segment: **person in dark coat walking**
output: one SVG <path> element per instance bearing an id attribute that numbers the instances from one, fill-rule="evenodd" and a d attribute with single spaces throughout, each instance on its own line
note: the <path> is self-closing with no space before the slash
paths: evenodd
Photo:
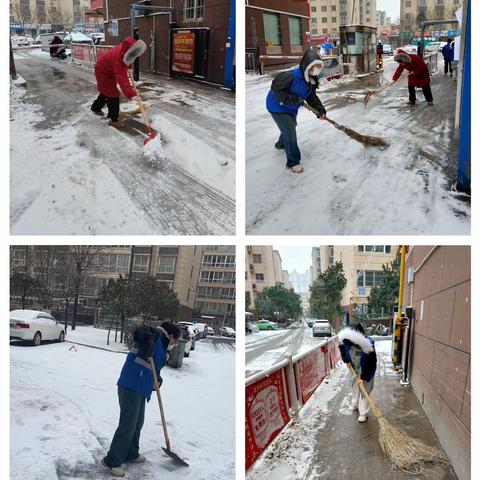
<path id="1" fill-rule="evenodd" d="M 408 76 L 408 80 L 409 100 L 406 104 L 413 106 L 416 102 L 416 87 L 422 88 L 426 101 L 429 106 L 433 106 L 433 97 L 430 86 L 430 76 L 427 64 L 423 60 L 419 55 L 405 52 L 407 51 L 399 49 L 397 55 L 394 56 L 394 59 L 399 65 L 394 74 L 392 79 L 394 82 L 398 80 L 405 69 L 411 73 Z"/>
<path id="2" fill-rule="evenodd" d="M 51 41 L 49 45 L 50 45 L 50 57 L 53 58 L 60 58 L 64 59 L 67 57 L 65 47 L 63 46 L 63 42 L 61 38 L 57 35 L 55 35 Z"/>
<path id="3" fill-rule="evenodd" d="M 352 403 L 350 409 L 353 411 L 359 411 L 358 422 L 362 423 L 366 421 L 369 408 L 368 400 L 363 395 L 358 384 L 362 383 L 369 395 L 373 388 L 377 362 L 374 343 L 373 339 L 366 336 L 363 326 L 358 322 L 341 330 L 338 335 L 340 344 L 339 347 L 342 359 L 347 365 L 350 364 L 357 374 L 359 380 L 353 379 L 352 388 Z"/>
<path id="4" fill-rule="evenodd" d="M 383 68 L 383 55 L 384 51 L 383 48 L 383 44 L 379 41 L 376 48 L 376 56 L 377 64 L 378 68 Z"/>
<path id="5" fill-rule="evenodd" d="M 120 408 L 120 415 L 119 424 L 112 440 L 110 448 L 106 456 L 102 459 L 102 464 L 109 469 L 114 476 L 122 477 L 126 474 L 121 464 L 126 462 L 139 463 L 145 462 L 145 457 L 139 453 L 139 440 L 144 421 L 145 401 L 150 401 L 152 390 L 156 391 L 162 383 L 160 372 L 166 362 L 167 350 L 173 348 L 182 334 L 178 326 L 172 323 L 166 322 L 156 329 L 145 325 L 138 328 L 134 334 L 134 346 L 128 355 L 117 383 Z M 153 359 L 159 382 L 158 386 L 154 384 L 154 380 L 149 361 L 150 357 Z"/>
<path id="6" fill-rule="evenodd" d="M 95 75 L 97 82 L 97 88 L 100 93 L 91 106 L 91 110 L 98 115 L 104 116 L 102 109 L 106 104 L 108 107 L 108 116 L 111 125 L 117 128 L 123 128 L 126 126 L 119 120 L 120 108 L 120 93 L 117 87 L 117 83 L 126 97 L 130 99 L 136 96 L 136 94 L 130 83 L 128 76 L 128 71 L 136 58 L 140 57 L 146 50 L 146 44 L 141 40 L 136 40 L 129 36 L 120 44 L 100 56 L 95 66 Z"/>
<path id="7" fill-rule="evenodd" d="M 296 130 L 298 110 L 305 101 L 318 112 L 320 118 L 325 118 L 326 111 L 316 92 L 319 83 L 318 77 L 323 67 L 323 62 L 314 51 L 308 50 L 304 55 L 298 67 L 281 73 L 274 78 L 266 100 L 266 107 L 280 130 L 280 136 L 274 147 L 280 150 L 285 150 L 287 160 L 286 167 L 295 173 L 302 173 L 304 168 L 300 166 L 301 154 L 297 142 Z"/>
<path id="8" fill-rule="evenodd" d="M 444 73 L 447 74 L 450 72 L 450 76 L 453 76 L 452 69 L 452 62 L 454 59 L 454 46 L 453 41 L 452 39 L 448 39 L 446 44 L 442 49 L 442 54 L 444 58 Z"/>

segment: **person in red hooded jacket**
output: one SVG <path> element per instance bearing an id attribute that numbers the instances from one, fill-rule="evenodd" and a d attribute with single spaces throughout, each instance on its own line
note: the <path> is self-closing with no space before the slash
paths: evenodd
<path id="1" fill-rule="evenodd" d="M 117 128 L 125 128 L 123 122 L 119 121 L 120 105 L 120 92 L 117 87 L 118 84 L 125 96 L 130 99 L 137 95 L 129 82 L 128 71 L 135 59 L 142 55 L 146 50 L 146 44 L 141 40 L 136 40 L 129 36 L 123 42 L 111 49 L 100 57 L 95 66 L 95 73 L 99 95 L 92 105 L 91 110 L 99 116 L 104 116 L 103 107 L 108 105 L 108 116 L 111 125 Z"/>
<path id="2" fill-rule="evenodd" d="M 416 102 L 416 95 L 415 91 L 416 87 L 422 88 L 423 93 L 428 105 L 433 107 L 433 97 L 430 85 L 430 76 L 427 64 L 423 60 L 419 55 L 414 54 L 410 54 L 400 49 L 394 57 L 394 59 L 399 65 L 394 74 L 392 79 L 394 82 L 399 79 L 404 69 L 409 70 L 408 80 L 409 100 L 406 104 L 414 106 Z"/>

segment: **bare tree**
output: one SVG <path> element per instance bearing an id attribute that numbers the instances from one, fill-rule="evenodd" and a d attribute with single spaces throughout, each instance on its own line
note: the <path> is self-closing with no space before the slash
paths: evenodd
<path id="1" fill-rule="evenodd" d="M 21 26 L 23 31 L 25 31 L 25 25 L 33 23 L 34 16 L 29 6 L 16 4 L 13 9 L 14 14 L 18 22 Z"/>
<path id="2" fill-rule="evenodd" d="M 55 274 L 58 260 L 57 256 L 58 250 L 58 246 L 36 246 L 33 251 L 33 260 L 35 276 L 41 283 L 42 287 L 40 294 L 42 306 L 43 309 L 51 308 L 52 297 L 55 287 Z"/>
<path id="3" fill-rule="evenodd" d="M 74 266 L 72 273 L 73 274 L 74 290 L 74 302 L 72 322 L 72 330 L 75 330 L 76 326 L 76 320 L 78 305 L 80 286 L 87 273 L 91 271 L 95 260 L 98 258 L 99 254 L 103 251 L 103 247 L 99 246 L 83 245 L 69 247 L 69 253 L 73 260 Z"/>

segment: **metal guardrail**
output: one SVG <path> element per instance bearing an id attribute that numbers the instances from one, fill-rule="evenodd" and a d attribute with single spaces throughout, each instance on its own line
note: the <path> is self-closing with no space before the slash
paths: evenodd
<path id="1" fill-rule="evenodd" d="M 259 53 L 258 48 L 245 48 L 245 68 L 246 72 L 253 73 L 257 73 L 260 71 L 259 60 Z"/>

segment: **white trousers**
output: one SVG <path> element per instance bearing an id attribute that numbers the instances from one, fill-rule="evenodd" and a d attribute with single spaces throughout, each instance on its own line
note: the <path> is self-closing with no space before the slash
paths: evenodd
<path id="1" fill-rule="evenodd" d="M 355 382 L 352 388 L 352 406 L 358 407 L 359 415 L 367 415 L 369 411 L 369 405 L 368 401 L 366 397 L 360 394 L 360 389 L 358 385 L 355 380 Z"/>

